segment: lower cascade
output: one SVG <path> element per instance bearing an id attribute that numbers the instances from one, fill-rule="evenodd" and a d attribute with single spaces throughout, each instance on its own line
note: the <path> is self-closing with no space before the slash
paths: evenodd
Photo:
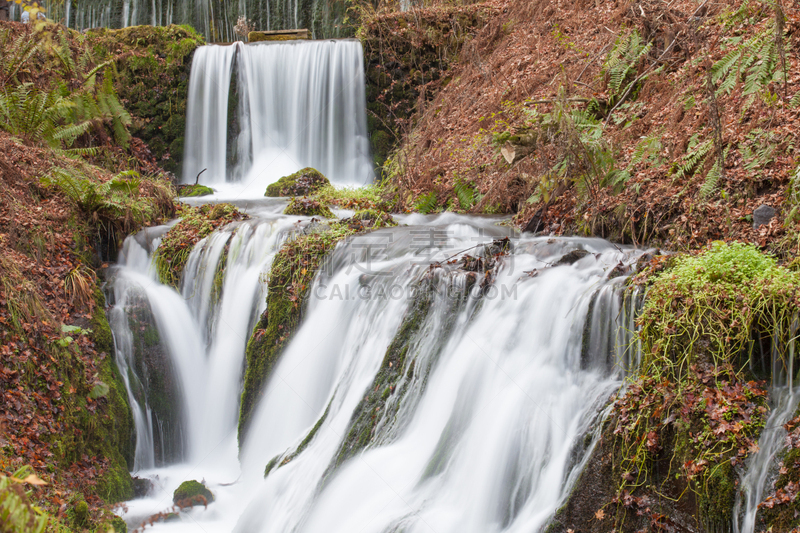
<path id="1" fill-rule="evenodd" d="M 490 219 L 454 215 L 402 217 L 404 225 L 355 236 L 339 244 L 315 277 L 299 328 L 281 353 L 264 386 L 243 441 L 237 444 L 236 429 L 246 344 L 266 304 L 265 277 L 281 243 L 314 228 L 267 209 L 252 219 L 229 224 L 200 241 L 189 254 L 178 291 L 159 283 L 150 258 L 167 228 L 153 228 L 128 239 L 113 279 L 113 326 L 120 363 L 137 417 L 136 475 L 153 481 L 148 497 L 128 502 L 125 517 L 132 527 L 171 507 L 172 493 L 183 480 L 201 479 L 214 495 L 214 504 L 184 510 L 176 520 L 155 523 L 158 531 L 242 531 L 539 531 L 566 498 L 592 448 L 604 406 L 638 356 L 632 329 L 638 299 L 612 271 L 633 265 L 642 251 L 622 250 L 601 239 L 526 237 L 503 240 L 510 233 Z M 139 372 L 149 364 L 169 369 L 170 379 L 155 384 Z M 173 412 L 162 410 L 165 395 L 175 399 Z M 139 338 L 159 350 L 135 350 Z"/>

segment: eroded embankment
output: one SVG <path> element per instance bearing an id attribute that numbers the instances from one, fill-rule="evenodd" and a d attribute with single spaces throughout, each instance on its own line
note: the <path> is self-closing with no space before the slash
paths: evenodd
<path id="1" fill-rule="evenodd" d="M 104 311 L 106 304 L 101 288 L 105 261 L 113 260 L 124 237 L 140 228 L 165 222 L 175 215 L 174 189 L 143 142 L 131 135 L 133 118 L 126 108 L 134 97 L 120 95 L 135 87 L 133 77 L 146 84 L 146 76 L 126 62 L 158 57 L 156 41 L 179 50 L 165 59 L 183 65 L 193 33 L 181 29 L 185 38 L 177 45 L 175 29 L 124 31 L 127 41 L 114 42 L 113 31 L 91 38 L 49 23 L 29 26 L 0 22 L 0 117 L 0 223 L 0 393 L 5 397 L 0 408 L 0 500 L 5 509 L 18 508 L 6 525 L 19 532 L 44 523 L 53 530 L 94 529 L 109 521 L 121 532 L 126 526 L 110 512 L 107 504 L 131 498 L 134 434 L 127 394 L 114 361 L 114 344 Z M 169 75 L 160 82 L 148 84 L 148 89 L 175 99 Z M 26 501 L 38 506 L 41 513 L 26 505 Z M 17 489 L 19 484 L 29 491 L 27 495 Z M 160 76 L 154 67 L 152 77 Z"/>
<path id="2" fill-rule="evenodd" d="M 417 101 L 410 127 L 405 128 L 399 146 L 383 169 L 397 190 L 400 206 L 427 212 L 442 211 L 515 213 L 519 227 L 546 233 L 595 235 L 622 242 L 658 244 L 673 250 L 696 249 L 715 239 L 743 239 L 792 259 L 797 253 L 798 160 L 795 152 L 798 110 L 797 45 L 798 11 L 795 5 L 737 0 L 700 6 L 692 2 L 569 2 L 507 0 L 487 3 L 489 18 L 444 66 L 441 78 L 450 82 L 429 87 L 436 95 L 430 102 Z M 390 43 L 405 25 L 422 33 L 433 10 L 422 9 L 410 11 L 384 40 Z M 764 220 L 754 214 L 764 204 Z M 393 82 L 394 91 L 402 92 L 402 84 Z M 754 216 L 765 225 L 753 228 Z"/>

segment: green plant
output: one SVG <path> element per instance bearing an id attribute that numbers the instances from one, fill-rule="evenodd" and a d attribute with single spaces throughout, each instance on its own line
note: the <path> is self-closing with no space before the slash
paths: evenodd
<path id="1" fill-rule="evenodd" d="M 435 191 L 431 191 L 419 196 L 414 206 L 415 210 L 423 214 L 428 214 L 435 211 L 438 206 L 438 202 L 437 195 Z"/>
<path id="2" fill-rule="evenodd" d="M 44 141 L 52 147 L 59 147 L 64 143 L 68 148 L 81 135 L 88 131 L 90 123 L 86 121 L 75 123 L 66 122 L 71 110 L 75 106 L 74 102 L 55 91 L 44 91 L 37 89 L 29 82 L 12 87 L 5 87 L 0 94 L 0 111 L 1 127 L 13 135 L 26 136 L 32 140 Z"/>
<path id="3" fill-rule="evenodd" d="M 754 94 L 765 89 L 770 83 L 780 81 L 782 77 L 786 75 L 785 68 L 781 68 L 782 56 L 785 52 L 782 35 L 780 39 L 776 39 L 776 32 L 783 33 L 777 14 L 770 24 L 746 40 L 744 36 L 736 36 L 725 39 L 724 45 L 729 51 L 711 67 L 711 79 L 716 87 L 716 95 L 729 94 L 741 82 L 743 87 L 742 95 L 752 97 L 747 101 L 752 103 Z"/>
<path id="4" fill-rule="evenodd" d="M 36 39 L 32 39 L 24 33 L 20 33 L 16 38 L 12 38 L 12 33 L 10 29 L 2 29 L 0 32 L 0 48 L 4 51 L 0 58 L 0 86 L 8 87 L 20 71 L 35 54 L 40 51 L 41 40 Z"/>
<path id="5" fill-rule="evenodd" d="M 738 243 L 727 244 L 716 242 L 707 251 L 695 256 L 684 256 L 676 259 L 674 267 L 655 278 L 642 311 L 640 337 L 646 361 L 656 372 L 677 376 L 687 371 L 698 357 L 718 366 L 723 363 L 736 363 L 740 357 L 750 358 L 752 350 L 751 335 L 756 331 L 767 331 L 773 334 L 775 352 L 785 358 L 798 333 L 792 325 L 800 299 L 800 275 L 779 266 L 774 258 L 759 251 L 755 246 Z"/>
<path id="6" fill-rule="evenodd" d="M 454 179 L 454 191 L 461 209 L 466 210 L 470 210 L 475 204 L 479 203 L 482 197 L 472 185 L 458 178 Z"/>
<path id="7" fill-rule="evenodd" d="M 712 152 L 713 146 L 713 140 L 709 139 L 701 141 L 701 137 L 700 133 L 695 133 L 690 137 L 686 153 L 682 156 L 680 161 L 673 164 L 672 173 L 675 180 L 691 176 L 704 166 L 707 156 Z"/>
<path id="8" fill-rule="evenodd" d="M 28 496 L 21 486 L 27 484 L 40 485 L 44 483 L 36 477 L 31 468 L 26 466 L 18 470 L 11 476 L 0 474 L 0 531 L 11 533 L 43 533 L 50 522 L 48 515 L 30 503 Z"/>
<path id="9" fill-rule="evenodd" d="M 629 33 L 620 35 L 616 40 L 605 61 L 602 73 L 608 80 L 609 105 L 613 106 L 617 104 L 630 93 L 636 89 L 635 85 L 639 85 L 653 72 L 636 77 L 637 70 L 641 61 L 646 58 L 652 49 L 653 43 L 643 41 L 638 31 L 634 30 Z"/>

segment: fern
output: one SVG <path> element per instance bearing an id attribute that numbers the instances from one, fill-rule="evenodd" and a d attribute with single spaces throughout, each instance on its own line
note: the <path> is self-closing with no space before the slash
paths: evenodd
<path id="1" fill-rule="evenodd" d="M 69 140 L 75 131 L 73 124 L 62 125 L 62 121 L 67 117 L 73 105 L 70 101 L 61 96 L 55 91 L 46 92 L 38 90 L 29 83 L 25 83 L 10 89 L 5 89 L 0 92 L 0 116 L 3 120 L 0 126 L 13 135 L 26 136 L 34 140 L 42 140 L 54 147 L 59 147 L 62 140 Z"/>
<path id="2" fill-rule="evenodd" d="M 428 214 L 432 212 L 437 209 L 438 205 L 437 195 L 436 195 L 435 191 L 429 191 L 429 192 L 419 197 L 415 205 L 415 210 L 423 214 Z"/>
<path id="3" fill-rule="evenodd" d="M 470 184 L 463 182 L 460 178 L 456 178 L 454 182 L 454 190 L 460 206 L 464 210 L 470 210 L 474 205 L 480 201 L 480 196 L 474 188 Z"/>
<path id="4" fill-rule="evenodd" d="M 619 36 L 608 55 L 603 68 L 603 74 L 608 80 L 609 102 L 613 104 L 629 92 L 634 82 L 642 83 L 647 76 L 640 79 L 631 81 L 631 77 L 635 78 L 639 63 L 649 54 L 653 46 L 652 42 L 643 42 L 639 32 L 635 30 L 631 33 Z"/>
<path id="5" fill-rule="evenodd" d="M 778 146 L 778 139 L 772 134 L 761 129 L 757 128 L 747 134 L 745 142 L 740 144 L 739 146 L 744 163 L 743 168 L 750 173 L 755 173 L 766 168 L 774 161 L 775 152 Z"/>
<path id="6" fill-rule="evenodd" d="M 700 142 L 699 138 L 699 134 L 694 134 L 690 139 L 688 148 L 686 154 L 682 157 L 680 162 L 676 163 L 673 168 L 673 175 L 675 179 L 679 179 L 691 176 L 696 172 L 696 170 L 702 167 L 713 147 L 713 141 L 710 139 Z"/>
<path id="7" fill-rule="evenodd" d="M 704 199 L 712 195 L 717 189 L 719 181 L 722 175 L 721 161 L 717 160 L 709 171 L 703 184 L 698 193 L 700 199 Z"/>
<path id="8" fill-rule="evenodd" d="M 744 42 L 740 37 L 728 39 L 727 44 L 731 49 L 724 57 L 711 66 L 711 81 L 717 86 L 716 95 L 730 94 L 738 84 L 742 83 L 742 94 L 747 96 L 761 91 L 774 81 L 779 81 L 784 73 L 780 69 L 781 62 L 780 57 L 781 52 L 775 39 L 776 23 L 774 19 L 769 25 Z"/>
<path id="9" fill-rule="evenodd" d="M 0 86 L 7 86 L 9 81 L 15 78 L 18 72 L 25 67 L 27 63 L 36 53 L 40 51 L 41 43 L 38 39 L 32 39 L 22 32 L 16 39 L 12 39 L 11 30 L 0 30 L 0 50 L 2 50 L 2 54 L 0 54 Z"/>

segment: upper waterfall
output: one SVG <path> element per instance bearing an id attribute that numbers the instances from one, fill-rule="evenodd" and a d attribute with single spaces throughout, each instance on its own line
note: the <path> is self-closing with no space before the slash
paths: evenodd
<path id="1" fill-rule="evenodd" d="M 308 166 L 317 168 L 333 182 L 340 184 L 363 184 L 371 181 L 373 177 L 366 123 L 366 105 L 363 54 L 360 42 L 348 40 L 335 41 L 289 42 L 252 45 L 208 46 L 198 49 L 193 62 L 187 108 L 187 131 L 183 178 L 184 183 L 193 183 L 200 172 L 207 169 L 201 180 L 218 188 L 233 188 L 239 197 L 262 197 L 266 186 L 281 177 Z"/>

